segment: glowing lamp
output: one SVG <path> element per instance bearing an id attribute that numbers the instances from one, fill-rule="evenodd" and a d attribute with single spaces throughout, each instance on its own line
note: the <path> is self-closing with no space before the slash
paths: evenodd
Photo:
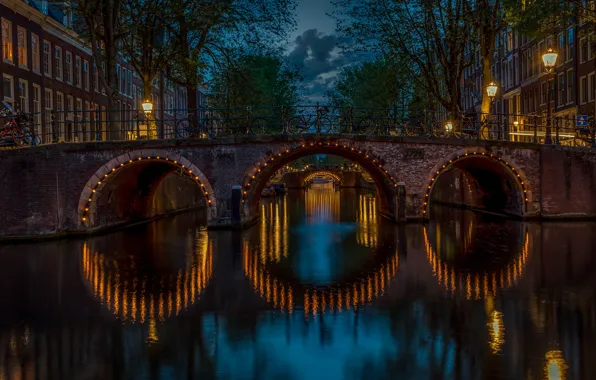
<path id="1" fill-rule="evenodd" d="M 148 100 L 146 100 L 142 103 L 142 107 L 145 114 L 147 115 L 151 113 L 153 109 L 153 104 Z"/>
<path id="2" fill-rule="evenodd" d="M 552 48 L 549 48 L 543 55 L 542 57 L 544 65 L 547 71 L 550 72 L 555 67 L 558 55 Z"/>
<path id="3" fill-rule="evenodd" d="M 491 81 L 487 86 L 486 89 L 488 97 L 492 100 L 496 95 L 498 88 L 498 87 L 495 83 Z"/>

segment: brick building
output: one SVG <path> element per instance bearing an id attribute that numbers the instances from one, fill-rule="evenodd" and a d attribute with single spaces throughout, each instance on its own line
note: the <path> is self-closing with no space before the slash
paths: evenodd
<path id="1" fill-rule="evenodd" d="M 56 122 L 54 132 L 61 141 L 86 141 L 107 138 L 106 112 L 108 104 L 106 92 L 99 84 L 98 69 L 93 63 L 91 50 L 71 28 L 72 16 L 61 4 L 49 4 L 47 0 L 3 0 L 0 4 L 0 15 L 2 46 L 0 64 L 0 75 L 2 79 L 0 98 L 23 112 L 34 114 L 37 132 L 44 143 L 52 141 L 51 111 L 55 112 Z M 141 111 L 142 93 L 142 83 L 126 59 L 120 58 L 116 70 L 119 80 L 120 98 L 118 102 L 118 110 L 123 138 L 130 139 L 147 136 L 146 121 Z M 151 99 L 154 105 L 154 116 L 157 126 L 162 125 L 166 134 L 171 132 L 177 120 L 187 115 L 187 89 L 175 85 L 166 76 L 158 78 L 155 82 Z"/>
<path id="2" fill-rule="evenodd" d="M 551 115 L 556 117 L 561 130 L 561 142 L 571 142 L 575 126 L 575 115 L 594 116 L 596 107 L 595 103 L 596 85 L 596 48 L 589 43 L 594 36 L 587 29 L 580 18 L 578 23 L 573 20 L 566 29 L 542 38 L 532 38 L 511 28 L 504 30 L 497 38 L 492 69 L 492 78 L 499 86 L 499 90 L 491 106 L 491 113 L 508 115 L 510 138 L 516 141 L 530 141 L 533 137 L 533 125 L 538 124 L 539 137 L 544 135 L 544 127 L 546 122 L 549 81 L 551 81 L 551 94 L 550 101 Z M 468 112 L 480 112 L 480 98 L 486 90 L 482 88 L 482 68 L 480 53 L 470 46 L 467 52 L 472 55 L 473 64 L 465 72 L 463 82 L 463 108 Z M 553 74 L 547 74 L 541 57 L 548 47 L 554 48 L 558 52 L 557 64 Z"/>

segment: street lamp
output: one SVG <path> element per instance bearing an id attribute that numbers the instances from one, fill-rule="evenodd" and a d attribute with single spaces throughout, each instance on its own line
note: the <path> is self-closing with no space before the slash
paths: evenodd
<path id="1" fill-rule="evenodd" d="M 493 102 L 492 101 L 496 95 L 498 88 L 497 84 L 492 81 L 486 87 L 487 94 L 491 102 Z"/>
<path id="2" fill-rule="evenodd" d="M 554 73 L 554 70 L 556 63 L 558 55 L 556 51 L 549 47 L 542 57 L 543 61 L 547 74 L 548 89 L 547 100 L 547 120 L 546 129 L 545 144 L 552 144 L 551 125 L 551 100 L 552 84 L 550 78 Z"/>
<path id="3" fill-rule="evenodd" d="M 145 114 L 148 117 L 150 113 L 151 113 L 153 109 L 153 105 L 149 100 L 145 100 L 142 104 L 142 107 Z"/>

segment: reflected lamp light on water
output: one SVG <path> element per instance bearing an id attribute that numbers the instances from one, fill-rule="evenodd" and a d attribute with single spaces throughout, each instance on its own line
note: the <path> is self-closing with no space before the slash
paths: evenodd
<path id="1" fill-rule="evenodd" d="M 495 310 L 492 311 L 490 319 L 488 323 L 490 342 L 489 340 L 489 344 L 493 353 L 495 354 L 499 353 L 504 342 L 504 331 L 503 314 L 500 312 Z"/>
<path id="2" fill-rule="evenodd" d="M 544 370 L 545 374 L 545 379 L 550 380 L 566 380 L 566 371 L 568 367 L 563 357 L 562 351 L 558 350 L 552 350 L 547 352 L 545 356 L 546 361 Z"/>

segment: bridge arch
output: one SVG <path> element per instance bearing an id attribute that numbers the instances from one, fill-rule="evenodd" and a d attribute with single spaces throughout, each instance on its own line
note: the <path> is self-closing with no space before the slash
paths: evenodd
<path id="1" fill-rule="evenodd" d="M 304 181 L 306 184 L 315 178 L 326 178 L 331 180 L 335 182 L 333 183 L 340 184 L 342 183 L 340 176 L 330 171 L 324 170 L 314 170 L 305 176 Z"/>
<path id="2" fill-rule="evenodd" d="M 85 229 L 92 229 L 104 227 L 106 223 L 101 223 L 98 219 L 100 212 L 97 205 L 110 203 L 113 192 L 119 192 L 122 196 L 119 201 L 124 205 L 123 209 L 132 209 L 134 214 L 147 219 L 149 203 L 152 199 L 158 184 L 168 175 L 175 172 L 196 184 L 208 210 L 207 217 L 212 218 L 216 205 L 216 201 L 212 187 L 205 175 L 190 161 L 176 153 L 160 150 L 137 150 L 115 157 L 97 170 L 86 183 L 80 195 L 78 206 L 79 226 Z M 127 220 L 111 220 L 108 225 Z"/>
<path id="3" fill-rule="evenodd" d="M 428 217 L 430 204 L 434 201 L 433 197 L 437 186 L 443 176 L 454 169 L 460 170 L 468 183 L 474 184 L 475 189 L 468 188 L 469 195 L 474 202 L 471 206 L 475 208 L 521 217 L 528 213 L 528 206 L 532 201 L 531 187 L 524 172 L 510 159 L 504 156 L 500 152 L 495 153 L 479 147 L 458 151 L 437 164 L 428 175 L 425 185 L 421 192 L 424 196 L 419 209 L 422 217 Z"/>
<path id="4" fill-rule="evenodd" d="M 258 218 L 261 193 L 270 179 L 282 167 L 300 158 L 317 154 L 328 154 L 342 157 L 358 164 L 368 172 L 375 183 L 379 202 L 379 213 L 391 219 L 395 218 L 397 208 L 395 195 L 398 184 L 398 178 L 385 167 L 385 162 L 382 156 L 357 140 L 318 140 L 308 141 L 304 140 L 294 142 L 282 147 L 275 151 L 270 151 L 248 169 L 245 175 L 242 185 L 243 205 L 244 213 L 251 219 Z"/>

